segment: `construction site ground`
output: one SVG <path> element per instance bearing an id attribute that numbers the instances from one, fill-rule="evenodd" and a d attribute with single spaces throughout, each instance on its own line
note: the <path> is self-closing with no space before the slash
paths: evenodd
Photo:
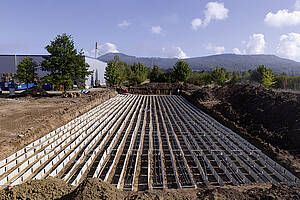
<path id="1" fill-rule="evenodd" d="M 95 178 L 87 178 L 76 187 L 72 186 L 61 180 L 56 178 L 50 178 L 46 180 L 33 180 L 14 187 L 0 191 L 0 199 L 300 199 L 300 187 L 292 186 L 283 186 L 279 187 L 268 184 L 259 184 L 235 186 L 212 186 L 196 189 L 174 190 L 176 189 L 151 190 L 140 192 L 122 191 L 107 183 Z M 116 91 L 105 89 L 101 89 L 82 96 L 72 95 L 68 95 L 68 98 L 63 98 L 58 94 L 54 94 L 50 97 L 31 97 L 33 96 L 10 98 L 6 98 L 6 96 L 0 96 L 0 161 L 28 144 L 52 131 L 116 95 Z M 262 138 L 259 133 L 264 133 L 263 130 L 268 130 L 266 132 L 272 134 L 267 127 L 261 124 L 257 125 L 258 133 L 252 137 L 248 135 L 249 131 L 246 126 L 239 122 L 243 117 L 237 112 L 237 108 L 232 109 L 232 105 L 235 105 L 227 95 L 220 95 L 216 98 L 216 91 L 204 93 L 189 93 L 197 102 L 192 102 L 223 124 L 229 127 L 241 135 L 253 144 L 257 141 L 261 141 L 258 147 L 263 149 L 270 157 L 274 158 L 273 154 L 267 152 L 274 150 L 275 155 L 282 165 L 296 174 L 299 168 L 298 152 L 291 154 L 296 148 L 290 149 L 285 148 L 285 144 L 278 144 L 280 136 Z M 292 96 L 296 103 L 291 105 L 290 112 L 298 108 L 299 97 Z M 258 98 L 267 92 L 259 89 L 256 94 Z M 224 114 L 229 113 L 240 118 L 230 118 Z M 234 125 L 225 122 L 229 120 L 235 120 Z M 282 100 L 286 102 L 290 96 L 288 96 Z M 241 92 L 244 88 L 238 88 L 241 90 L 234 90 Z M 296 110 L 295 118 L 297 116 L 298 110 Z M 275 96 L 279 102 L 279 97 Z M 252 89 L 247 92 L 253 92 Z M 229 94 L 233 96 L 234 92 Z M 295 126 L 297 131 L 297 123 Z"/>
<path id="2" fill-rule="evenodd" d="M 30 95 L 25 97 L 21 97 L 17 96 L 13 98 L 8 98 L 8 94 L 0 95 L 0 161 L 28 144 L 77 117 L 105 101 L 115 96 L 117 93 L 113 90 L 98 88 L 100 89 L 93 90 L 87 94 L 84 94 L 79 97 L 80 91 L 69 93 L 69 96 L 73 96 L 73 98 L 65 98 L 61 96 L 62 92 L 50 92 L 50 97 L 36 96 L 34 97 Z"/>
<path id="3" fill-rule="evenodd" d="M 226 85 L 222 87 L 208 87 L 192 92 L 183 92 L 183 96 L 195 105 L 221 123 L 234 131 L 261 150 L 270 157 L 280 164 L 285 167 L 300 178 L 300 121 L 300 95 L 296 92 L 284 91 L 280 91 L 269 89 L 259 85 L 245 84 L 237 84 L 235 85 Z"/>
<path id="4" fill-rule="evenodd" d="M 116 200 L 122 199 L 127 200 L 188 200 L 194 200 L 198 199 L 203 200 L 231 200 L 235 199 L 242 200 L 276 200 L 274 199 L 283 200 L 300 200 L 300 187 L 291 187 L 283 186 L 279 187 L 268 184 L 260 184 L 237 186 L 225 186 L 221 187 L 211 186 L 198 189 L 172 190 L 153 190 L 141 192 L 131 192 L 119 190 L 113 186 L 96 178 L 89 178 L 85 180 L 79 185 L 76 188 L 59 179 L 54 178 L 50 178 L 46 180 L 35 180 L 16 186 L 9 190 L 0 190 L 0 199 L 6 200 L 17 199 L 27 200 L 54 199 L 66 200 L 70 199 L 77 200 L 87 200 L 91 199 Z"/>

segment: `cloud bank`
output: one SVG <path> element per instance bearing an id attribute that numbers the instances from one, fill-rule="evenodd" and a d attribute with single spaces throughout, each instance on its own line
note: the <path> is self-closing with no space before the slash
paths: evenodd
<path id="1" fill-rule="evenodd" d="M 300 34 L 291 32 L 293 33 L 281 35 L 279 44 L 277 48 L 277 54 L 280 56 L 291 59 L 300 60 Z"/>
<path id="2" fill-rule="evenodd" d="M 178 47 L 172 46 L 174 47 L 169 47 L 167 48 L 163 47 L 162 50 L 163 54 L 167 57 L 174 58 L 183 59 L 188 58 L 188 57 L 184 51 L 179 47 Z"/>
<path id="3" fill-rule="evenodd" d="M 107 53 L 117 53 L 119 52 L 116 45 L 111 43 L 104 43 L 106 44 L 99 45 L 98 48 L 96 57 L 100 57 L 98 56 L 103 55 Z M 94 49 L 90 51 L 84 50 L 83 49 L 84 55 L 92 57 L 95 57 L 95 49 Z"/>

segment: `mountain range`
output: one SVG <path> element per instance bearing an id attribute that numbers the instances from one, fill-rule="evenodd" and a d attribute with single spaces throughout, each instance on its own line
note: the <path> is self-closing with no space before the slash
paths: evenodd
<path id="1" fill-rule="evenodd" d="M 184 59 L 171 58 L 149 57 L 139 57 L 131 56 L 121 53 L 108 53 L 97 58 L 104 62 L 108 62 L 114 59 L 115 56 L 118 56 L 122 62 L 125 62 L 130 65 L 140 62 L 147 66 L 151 68 L 155 65 L 164 70 L 170 70 L 175 64 L 179 60 L 183 60 L 188 63 L 193 71 L 200 71 L 204 70 L 209 71 L 216 67 L 220 67 L 225 68 L 228 72 L 239 71 L 246 71 L 254 69 L 260 65 L 264 65 L 272 69 L 276 74 L 285 73 L 291 75 L 300 75 L 300 63 L 289 59 L 285 59 L 274 55 L 246 55 L 226 54 L 214 55 L 210 56 L 196 57 Z"/>

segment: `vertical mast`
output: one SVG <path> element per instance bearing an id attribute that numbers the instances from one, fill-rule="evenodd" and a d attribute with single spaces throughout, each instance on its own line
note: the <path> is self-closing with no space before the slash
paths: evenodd
<path id="1" fill-rule="evenodd" d="M 97 53 L 98 45 L 96 41 L 95 52 L 95 58 L 97 58 Z"/>

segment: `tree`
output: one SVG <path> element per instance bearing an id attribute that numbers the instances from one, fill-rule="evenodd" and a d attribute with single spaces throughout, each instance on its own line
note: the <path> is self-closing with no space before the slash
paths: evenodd
<path id="1" fill-rule="evenodd" d="M 241 80 L 241 76 L 240 76 L 235 72 L 233 72 L 233 75 L 230 81 L 230 83 L 234 84 L 240 82 Z"/>
<path id="2" fill-rule="evenodd" d="M 268 68 L 263 65 L 261 65 L 253 71 L 250 77 L 252 81 L 254 81 L 263 84 L 265 86 L 274 86 L 276 82 L 275 77 L 273 71 L 269 68 Z"/>
<path id="3" fill-rule="evenodd" d="M 276 87 L 278 88 L 287 89 L 289 85 L 289 82 L 292 78 L 285 74 L 279 74 L 281 75 L 277 75 L 276 78 Z"/>
<path id="4" fill-rule="evenodd" d="M 83 51 L 80 51 L 79 54 L 76 55 L 76 57 L 74 65 L 74 71 L 71 76 L 72 80 L 74 80 L 79 88 L 84 88 L 85 82 L 87 77 L 92 74 L 92 72 L 88 70 L 90 66 L 86 63 L 85 64 L 85 59 L 83 53 Z M 98 73 L 97 69 L 96 72 L 97 73 Z"/>
<path id="5" fill-rule="evenodd" d="M 275 77 L 273 72 L 272 70 L 268 70 L 263 73 L 262 83 L 265 87 L 266 86 L 270 87 L 275 85 L 276 83 Z"/>
<path id="6" fill-rule="evenodd" d="M 34 82 L 34 81 L 38 76 L 36 72 L 37 67 L 38 65 L 33 61 L 31 57 L 27 56 L 19 63 L 17 67 L 17 71 L 16 73 L 17 77 L 20 81 L 25 82 L 27 86 L 26 90 L 28 90 L 28 84 Z"/>
<path id="7" fill-rule="evenodd" d="M 150 74 L 150 81 L 153 82 L 160 82 L 159 77 L 160 79 L 160 77 L 163 72 L 157 67 L 159 66 L 154 65 L 152 70 Z"/>
<path id="8" fill-rule="evenodd" d="M 107 66 L 106 69 L 104 76 L 108 84 L 112 86 L 120 85 L 122 80 L 122 76 L 121 71 L 118 65 L 119 61 L 119 58 L 116 56 L 113 61 L 110 61 Z"/>
<path id="9" fill-rule="evenodd" d="M 173 81 L 178 82 L 185 82 L 187 80 L 191 73 L 192 72 L 190 68 L 189 64 L 181 60 L 179 60 L 175 65 L 172 70 L 171 74 Z"/>
<path id="10" fill-rule="evenodd" d="M 150 69 L 142 64 L 141 62 L 137 63 L 134 63 L 131 67 L 132 74 L 131 75 L 129 78 L 130 85 L 131 84 L 132 84 L 136 85 L 141 83 L 145 81 L 148 77 L 150 73 Z"/>
<path id="11" fill-rule="evenodd" d="M 44 56 L 44 60 L 42 63 L 42 69 L 50 73 L 45 79 L 56 86 L 63 85 L 65 91 L 72 88 L 74 82 L 78 82 L 83 83 L 91 72 L 88 71 L 89 66 L 85 62 L 84 57 L 82 51 L 78 53 L 74 46 L 74 42 L 72 39 L 71 35 L 67 35 L 64 33 L 56 37 L 54 41 L 51 41 L 51 44 L 46 46 L 45 49 L 49 52 L 50 56 Z"/>
<path id="12" fill-rule="evenodd" d="M 223 85 L 227 79 L 228 78 L 228 74 L 227 76 L 226 73 L 225 69 L 222 69 L 218 67 L 215 67 L 217 68 L 212 71 L 211 72 L 210 77 L 211 75 L 211 81 L 212 81 L 217 84 L 219 85 Z"/>

